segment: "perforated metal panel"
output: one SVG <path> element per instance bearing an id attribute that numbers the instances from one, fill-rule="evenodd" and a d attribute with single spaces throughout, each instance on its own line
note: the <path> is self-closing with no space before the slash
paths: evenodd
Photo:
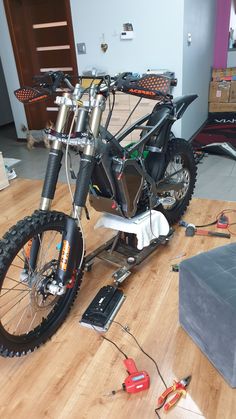
<path id="1" fill-rule="evenodd" d="M 170 86 L 171 80 L 167 77 L 160 76 L 156 75 L 148 75 L 136 80 L 132 80 L 127 84 L 123 90 L 130 94 L 138 96 L 157 100 L 162 98 L 170 93 Z"/>

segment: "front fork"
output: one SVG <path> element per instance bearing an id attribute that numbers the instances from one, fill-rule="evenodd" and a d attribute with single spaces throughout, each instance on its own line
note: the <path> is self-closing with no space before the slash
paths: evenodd
<path id="1" fill-rule="evenodd" d="M 46 211 L 50 210 L 52 201 L 54 197 L 59 173 L 61 166 L 61 162 L 63 154 L 62 149 L 62 143 L 58 140 L 54 140 L 49 153 L 46 172 L 39 208 L 39 210 Z M 25 269 L 29 268 L 28 269 L 32 272 L 34 272 L 36 266 L 40 244 L 41 239 L 42 235 L 40 237 L 36 237 L 32 240 L 29 258 L 25 264 Z M 61 105 L 58 113 L 57 122 L 55 128 L 56 132 L 59 134 L 63 133 L 66 123 L 69 111 L 67 104 Z M 69 93 L 64 93 L 65 100 L 68 96 L 69 98 Z"/>
<path id="2" fill-rule="evenodd" d="M 77 261 L 84 257 L 82 249 L 78 249 L 77 243 L 79 243 L 79 236 L 80 234 L 78 225 L 82 215 L 82 211 L 85 206 L 88 193 L 91 176 L 95 164 L 94 155 L 94 146 L 86 146 L 81 158 L 79 171 L 77 176 L 75 193 L 74 196 L 73 208 L 71 216 L 66 218 L 66 225 L 62 237 L 59 259 L 59 264 L 56 275 L 57 280 L 60 286 L 67 284 L 72 278 L 77 267 Z"/>
<path id="3" fill-rule="evenodd" d="M 59 261 L 55 278 L 60 287 L 65 286 L 71 279 L 75 273 L 77 266 L 77 262 L 83 258 L 82 249 L 78 249 L 79 237 L 80 234 L 78 226 L 82 215 L 82 211 L 85 206 L 87 197 L 89 190 L 89 186 L 93 169 L 95 164 L 95 144 L 88 144 L 85 148 L 80 161 L 80 166 L 76 182 L 76 187 L 74 197 L 73 207 L 71 217 L 66 217 L 66 224 L 62 236 L 60 248 Z M 56 186 L 59 173 L 61 167 L 62 151 L 62 143 L 56 140 L 53 143 L 49 156 L 44 184 L 39 209 L 43 211 L 49 211 L 55 194 Z M 104 97 L 101 95 L 97 95 L 97 99 L 90 118 L 90 127 L 94 139 L 98 137 L 101 119 L 104 108 Z M 61 105 L 60 108 L 55 129 L 57 133 L 62 133 L 65 126 L 69 110 L 68 105 Z M 29 263 L 31 270 L 34 271 L 37 261 L 37 257 L 40 246 L 40 237 L 36 237 L 33 241 L 31 247 Z"/>

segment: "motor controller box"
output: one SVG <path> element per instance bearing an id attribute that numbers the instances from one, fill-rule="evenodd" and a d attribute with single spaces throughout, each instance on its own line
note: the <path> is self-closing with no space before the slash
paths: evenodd
<path id="1" fill-rule="evenodd" d="M 103 332 L 108 330 L 108 329 L 119 309 L 124 301 L 125 297 L 123 291 L 113 286 L 108 285 L 101 288 L 88 307 L 81 317 L 80 324 L 83 326 L 95 329 L 95 330 Z"/>

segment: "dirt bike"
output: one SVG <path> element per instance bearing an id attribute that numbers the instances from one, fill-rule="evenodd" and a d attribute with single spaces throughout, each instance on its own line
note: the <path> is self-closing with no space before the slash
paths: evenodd
<path id="1" fill-rule="evenodd" d="M 81 222 L 81 215 L 86 206 L 86 200 L 89 195 L 90 204 L 95 210 L 118 215 L 127 220 L 145 211 L 158 210 L 164 214 L 170 225 L 178 221 L 185 211 L 190 201 L 196 181 L 196 165 L 191 145 L 183 139 L 174 137 L 171 130 L 173 123 L 181 117 L 191 102 L 196 99 L 197 95 L 184 96 L 174 99 L 170 94 L 171 78 L 155 75 L 148 75 L 138 78 L 129 73 L 123 74 L 114 79 L 108 76 L 90 78 L 89 87 L 83 87 L 83 77 L 73 86 L 68 75 L 59 71 L 49 73 L 46 79 L 36 79 L 36 84 L 33 88 L 29 87 L 20 88 L 14 94 L 24 104 L 34 103 L 56 93 L 59 87 L 63 87 L 65 91 L 55 99 L 59 108 L 55 129 L 49 129 L 48 136 L 51 144 L 39 209 L 13 226 L 3 237 L 0 244 L 0 355 L 7 357 L 20 356 L 32 351 L 48 340 L 64 321 L 74 301 L 80 286 L 84 268 L 85 246 Z M 112 113 L 116 91 L 134 95 L 140 98 L 152 98 L 156 103 L 151 113 L 142 117 L 128 128 L 113 136 L 107 129 Z M 70 215 L 50 209 L 55 193 L 63 152 L 67 153 L 70 146 L 78 150 L 80 161 Z M 133 131 L 138 132 L 138 141 L 124 146 L 120 143 Z M 107 102 L 110 106 L 105 126 L 101 126 L 102 116 Z M 113 96 L 113 102 L 109 99 Z"/>

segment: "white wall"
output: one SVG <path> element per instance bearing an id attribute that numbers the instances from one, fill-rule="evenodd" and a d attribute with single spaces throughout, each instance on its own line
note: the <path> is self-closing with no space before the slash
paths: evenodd
<path id="1" fill-rule="evenodd" d="M 119 72 L 126 71 L 142 72 L 150 68 L 167 68 L 176 71 L 177 77 L 180 77 L 182 68 L 181 52 L 182 44 L 183 12 L 184 0 L 150 0 L 146 3 L 135 0 L 99 0 L 101 1 L 93 0 L 88 4 L 87 0 L 71 0 L 71 6 L 74 30 L 75 42 L 85 42 L 87 47 L 87 54 L 77 56 L 78 60 L 78 64 L 80 72 L 88 68 L 98 67 L 112 74 Z M 135 40 L 120 40 L 120 34 L 123 29 L 123 23 L 132 22 L 135 34 Z M 105 41 L 108 45 L 108 49 L 106 53 L 102 52 L 100 46 L 104 35 Z"/>
<path id="2" fill-rule="evenodd" d="M 216 8 L 216 0 L 185 0 L 184 15 L 183 50 L 183 71 L 182 94 L 189 94 L 196 93 L 200 97 L 190 105 L 183 118 L 182 123 L 182 137 L 189 139 L 200 127 L 206 121 L 208 114 L 208 102 L 209 82 L 211 79 L 211 68 L 213 64 L 214 40 Z M 189 32 L 192 36 L 192 44 L 188 47 L 187 38 Z"/>
<path id="3" fill-rule="evenodd" d="M 174 94 L 178 96 L 182 91 L 182 49 L 184 0 L 149 0 L 145 2 L 140 2 L 136 0 L 102 0 L 92 0 L 88 4 L 87 0 L 70 0 L 72 13 L 75 42 L 85 42 L 87 50 L 86 55 L 77 55 L 79 72 L 95 67 L 112 74 L 125 71 L 144 72 L 149 68 L 156 69 L 169 69 L 175 72 L 179 81 L 177 86 L 174 90 Z M 132 22 L 136 39 L 121 41 L 119 37 L 125 22 Z M 105 41 L 109 46 L 106 54 L 101 51 L 100 45 L 103 40 L 103 33 Z M 176 128 L 177 134 L 180 128 Z"/>
<path id="4" fill-rule="evenodd" d="M 5 76 L 6 83 L 9 95 L 10 102 L 15 124 L 18 137 L 21 138 L 24 136 L 21 130 L 21 124 L 27 125 L 26 114 L 25 116 L 24 106 L 15 98 L 13 91 L 20 87 L 19 81 L 17 73 L 15 61 L 8 28 L 3 1 L 4 0 L 0 0 L 0 55 L 3 69 Z"/>
<path id="5" fill-rule="evenodd" d="M 97 67 L 111 74 L 123 71 L 143 72 L 148 68 L 165 68 L 175 71 L 178 81 L 178 85 L 173 92 L 175 97 L 185 93 L 198 93 L 200 98 L 187 112 L 181 134 L 181 123 L 175 124 L 175 134 L 189 138 L 201 125 L 207 117 L 208 88 L 212 59 L 215 11 L 215 0 L 149 0 L 145 3 L 134 0 L 99 0 L 91 0 L 88 5 L 87 0 L 70 0 L 73 23 L 75 42 L 85 42 L 87 47 L 87 54 L 77 56 L 80 73 L 88 68 Z M 19 87 L 19 82 L 3 4 L 3 0 L 0 0 L 0 53 L 18 136 L 22 138 L 21 124 L 26 124 L 26 118 L 24 108 L 15 98 L 13 91 Z M 120 41 L 120 33 L 125 22 L 132 22 L 136 38 L 131 41 Z M 109 48 L 105 54 L 100 50 L 100 45 L 103 40 L 103 33 Z M 191 47 L 186 46 L 186 35 L 189 30 L 192 34 L 193 42 Z"/>
<path id="6" fill-rule="evenodd" d="M 227 62 L 227 67 L 236 67 L 236 51 L 234 48 L 231 52 L 229 49 L 228 53 Z"/>

